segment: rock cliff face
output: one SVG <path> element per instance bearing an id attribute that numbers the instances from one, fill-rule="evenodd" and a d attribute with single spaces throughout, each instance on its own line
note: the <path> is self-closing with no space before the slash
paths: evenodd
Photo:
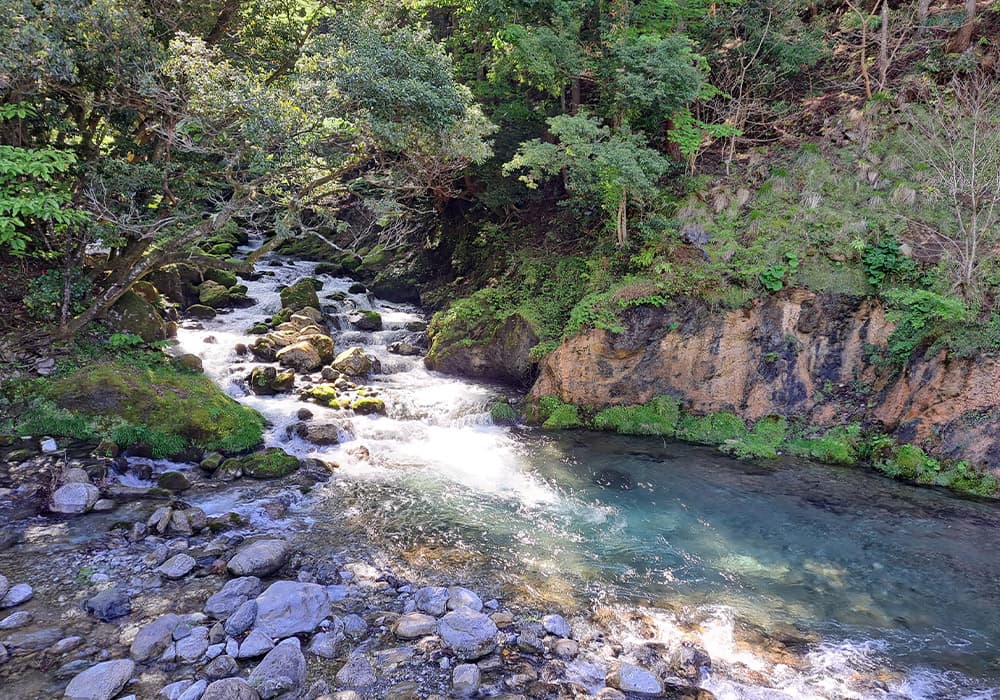
<path id="1" fill-rule="evenodd" d="M 498 381 L 527 389 L 533 382 L 535 366 L 529 356 L 530 349 L 539 341 L 529 322 L 519 315 L 514 314 L 492 332 L 474 340 L 471 344 L 464 343 L 459 339 L 447 339 L 433 336 L 433 344 L 424 362 L 429 369 L 456 375 Z"/>
<path id="2" fill-rule="evenodd" d="M 942 354 L 926 360 L 918 355 L 903 371 L 884 369 L 873 363 L 874 350 L 885 344 L 894 327 L 877 301 L 841 295 L 821 294 L 795 289 L 757 301 L 751 308 L 719 312 L 698 301 L 680 300 L 668 308 L 638 307 L 625 312 L 623 334 L 593 329 L 568 340 L 544 360 L 530 396 L 554 395 L 566 402 L 589 407 L 643 403 L 658 395 L 668 394 L 683 399 L 686 409 L 696 412 L 732 411 L 752 421 L 768 415 L 798 416 L 820 426 L 858 421 L 879 426 L 904 441 L 921 443 L 944 457 L 963 458 L 996 469 L 1000 468 L 1000 362 L 997 358 L 955 359 Z"/>

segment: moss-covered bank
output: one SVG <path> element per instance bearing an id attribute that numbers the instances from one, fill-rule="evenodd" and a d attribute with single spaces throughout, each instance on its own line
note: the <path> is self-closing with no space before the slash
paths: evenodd
<path id="1" fill-rule="evenodd" d="M 890 477 L 925 485 L 943 486 L 960 493 L 992 497 L 997 496 L 997 478 L 988 472 L 975 469 L 969 462 L 933 458 L 917 445 L 899 443 L 893 438 L 877 431 L 863 429 L 858 423 L 830 428 L 819 428 L 781 416 L 768 416 L 750 424 L 729 411 L 699 415 L 684 411 L 679 400 L 670 396 L 659 396 L 641 405 L 607 407 L 600 410 L 568 404 L 553 396 L 546 396 L 526 406 L 526 417 L 546 429 L 588 428 L 630 435 L 654 435 L 696 443 L 716 446 L 722 451 L 742 459 L 773 459 L 784 453 L 830 464 L 853 465 L 870 465 Z"/>

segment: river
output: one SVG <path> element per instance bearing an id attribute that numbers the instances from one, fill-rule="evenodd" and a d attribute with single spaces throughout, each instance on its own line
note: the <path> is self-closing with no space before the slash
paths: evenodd
<path id="1" fill-rule="evenodd" d="M 386 554 L 428 572 L 457 572 L 495 592 L 541 608 L 547 605 L 585 611 L 604 607 L 623 617 L 622 634 L 637 633 L 624 620 L 630 610 L 642 611 L 645 635 L 668 637 L 694 625 L 714 664 L 700 684 L 724 700 L 767 698 L 995 698 L 1000 684 L 1000 512 L 994 505 L 894 482 L 861 468 L 841 468 L 788 459 L 753 464 L 728 458 L 711 449 L 668 441 L 585 432 L 553 433 L 491 423 L 489 406 L 505 389 L 428 372 L 419 358 L 392 355 L 387 344 L 407 337 L 406 323 L 423 319 L 419 309 L 348 292 L 353 280 L 317 275 L 324 284 L 320 296 L 339 351 L 358 344 L 380 360 L 383 372 L 369 381 L 387 403 L 388 416 L 354 416 L 308 404 L 318 420 L 335 420 L 341 427 L 341 444 L 322 448 L 287 435 L 303 404 L 295 395 L 253 396 L 242 381 L 254 362 L 233 352 L 236 344 L 253 342 L 246 329 L 280 309 L 278 289 L 314 272 L 314 264 L 271 255 L 257 264 L 266 275 L 246 284 L 257 304 L 180 328 L 180 347 L 203 357 L 206 373 L 234 397 L 260 411 L 270 422 L 266 440 L 302 457 L 318 457 L 341 465 L 329 484 L 297 500 L 282 521 L 273 521 L 234 491 L 196 503 L 211 513 L 242 508 L 260 527 L 293 528 L 317 550 L 341 548 L 344 528 L 349 526 Z M 385 330 L 369 333 L 351 329 L 346 317 L 354 308 L 380 311 Z M 760 647 L 768 638 L 782 639 L 798 658 L 785 664 Z M 584 682 L 596 671 L 582 662 L 577 672 Z"/>

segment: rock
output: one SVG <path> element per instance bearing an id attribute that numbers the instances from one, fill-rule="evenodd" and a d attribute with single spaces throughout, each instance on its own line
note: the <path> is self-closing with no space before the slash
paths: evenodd
<path id="1" fill-rule="evenodd" d="M 171 336 L 171 324 L 167 323 L 156 306 L 132 291 L 126 291 L 107 313 L 106 317 L 110 327 L 115 328 L 117 332 L 131 334 L 141 337 L 144 342 L 149 343 L 159 340 L 164 340 Z"/>
<path id="2" fill-rule="evenodd" d="M 529 654 L 543 654 L 545 649 L 543 644 L 536 634 L 529 630 L 518 635 L 517 642 L 518 648 L 522 651 Z"/>
<path id="3" fill-rule="evenodd" d="M 275 367 L 255 367 L 247 377 L 247 383 L 253 393 L 259 395 L 271 395 L 291 391 L 294 387 L 295 372 L 291 370 L 279 372 Z"/>
<path id="4" fill-rule="evenodd" d="M 549 614 L 542 617 L 542 625 L 546 632 L 562 638 L 569 638 L 571 635 L 571 628 L 567 621 L 560 615 L 556 614 Z"/>
<path id="5" fill-rule="evenodd" d="M 304 278 L 281 290 L 279 294 L 283 308 L 293 310 L 291 311 L 300 312 L 308 307 L 314 309 L 319 308 L 320 304 L 318 296 L 316 293 L 318 281 L 308 278 Z"/>
<path id="6" fill-rule="evenodd" d="M 498 629 L 490 618 L 467 607 L 462 607 L 447 614 L 439 621 L 438 633 L 441 637 L 443 644 L 463 660 L 474 660 L 486 655 L 495 649 Z"/>
<path id="7" fill-rule="evenodd" d="M 315 635 L 307 648 L 307 652 L 316 656 L 327 659 L 331 659 L 336 658 L 339 646 L 344 640 L 344 636 L 342 632 L 320 632 Z"/>
<path id="8" fill-rule="evenodd" d="M 213 318 L 216 316 L 216 310 L 210 306 L 203 304 L 194 304 L 185 309 L 185 316 L 196 319 L 205 320 Z"/>
<path id="9" fill-rule="evenodd" d="M 175 614 L 167 614 L 141 628 L 132 643 L 130 648 L 131 656 L 138 661 L 145 661 L 161 653 L 170 642 L 174 631 L 181 621 L 180 617 Z"/>
<path id="10" fill-rule="evenodd" d="M 467 331 L 463 335 L 439 331 L 431 337 L 432 343 L 424 361 L 428 369 L 471 378 L 490 379 L 525 387 L 530 386 L 536 373 L 536 365 L 529 351 L 540 342 L 533 323 L 519 313 L 514 313 L 496 328 L 487 328 L 483 325 L 476 326 L 469 336 Z M 463 343 L 462 338 L 477 337 L 477 342 L 471 346 Z"/>
<path id="11" fill-rule="evenodd" d="M 208 635 L 208 628 L 201 626 L 192 629 L 190 634 L 184 637 L 176 642 L 176 654 L 178 658 L 189 663 L 193 662 L 201 658 L 205 653 L 209 646 Z"/>
<path id="12" fill-rule="evenodd" d="M 425 587 L 418 590 L 414 596 L 414 603 L 417 609 L 430 615 L 439 616 L 443 615 L 446 611 L 450 594 L 448 589 L 444 587 Z"/>
<path id="13" fill-rule="evenodd" d="M 241 577 L 252 576 L 267 576 L 279 570 L 287 561 L 291 553 L 291 547 L 287 541 L 278 539 L 268 539 L 256 541 L 242 547 L 229 561 L 227 567 L 232 575 Z"/>
<path id="14" fill-rule="evenodd" d="M 392 630 L 396 637 L 403 639 L 415 639 L 427 636 L 435 633 L 437 628 L 437 619 L 430 615 L 417 612 L 413 612 L 401 616 L 393 625 Z"/>
<path id="15" fill-rule="evenodd" d="M 258 610 L 254 628 L 275 639 L 282 639 L 296 634 L 311 632 L 318 627 L 321 621 L 331 614 L 331 604 L 326 591 L 321 585 L 288 581 L 277 581 L 257 597 Z"/>
<path id="16" fill-rule="evenodd" d="M 209 683 L 203 679 L 195 682 L 184 691 L 178 698 L 178 700 L 200 700 Z"/>
<path id="17" fill-rule="evenodd" d="M 249 599 L 257 596 L 262 589 L 260 579 L 255 576 L 244 576 L 244 577 L 232 579 L 225 584 L 221 590 L 211 596 L 206 602 L 204 609 L 206 614 L 219 618 L 225 617 L 231 614 L 245 602 Z"/>
<path id="18" fill-rule="evenodd" d="M 372 362 L 370 357 L 359 347 L 353 347 L 342 352 L 331 362 L 331 367 L 337 371 L 351 377 L 358 377 L 366 375 L 372 370 Z"/>
<path id="19" fill-rule="evenodd" d="M 64 635 L 62 630 L 55 628 L 45 628 L 43 629 L 33 629 L 17 631 L 8 635 L 0 646 L 6 646 L 13 655 L 27 654 L 43 650 L 58 642 Z"/>
<path id="20" fill-rule="evenodd" d="M 33 597 L 33 589 L 29 584 L 21 583 L 10 587 L 0 602 L 0 609 L 5 608 L 13 607 L 28 601 Z"/>
<path id="21" fill-rule="evenodd" d="M 20 611 L 11 614 L 0 621 L 0 630 L 6 630 L 15 629 L 30 623 L 33 619 L 33 613 L 26 611 Z"/>
<path id="22" fill-rule="evenodd" d="M 274 644 L 270 637 L 263 633 L 257 630 L 253 630 L 240 645 L 236 658 L 241 659 L 254 658 L 262 656 L 270 651 L 274 648 Z"/>
<path id="23" fill-rule="evenodd" d="M 367 622 L 361 616 L 354 614 L 343 616 L 342 620 L 345 634 L 353 639 L 359 639 L 367 633 L 368 626 Z"/>
<path id="24" fill-rule="evenodd" d="M 330 423 L 323 423 L 319 424 L 300 422 L 293 424 L 290 428 L 290 432 L 300 438 L 308 442 L 319 445 L 331 445 L 339 443 L 339 428 L 336 424 Z"/>
<path id="25" fill-rule="evenodd" d="M 627 693 L 632 693 L 642 695 L 657 696 L 663 693 L 664 688 L 659 679 L 650 671 L 629 663 L 621 663 L 607 675 L 606 680 L 607 685 Z"/>
<path id="26" fill-rule="evenodd" d="M 256 690 L 244 680 L 237 678 L 226 678 L 209 684 L 200 700 L 259 700 L 260 696 Z"/>
<path id="27" fill-rule="evenodd" d="M 112 499 L 106 498 L 102 498 L 97 500 L 92 509 L 94 512 L 108 512 L 115 509 L 117 503 Z"/>
<path id="28" fill-rule="evenodd" d="M 354 327 L 360 330 L 372 332 L 381 330 L 383 326 L 382 316 L 377 312 L 369 310 L 360 310 L 349 315 L 348 320 Z"/>
<path id="29" fill-rule="evenodd" d="M 0 599 L 1 601 L 7 594 L 10 589 L 10 584 L 8 579 L 4 576 L 0 574 Z"/>
<path id="30" fill-rule="evenodd" d="M 54 453 L 58 451 L 58 445 L 55 439 L 50 437 L 47 437 L 41 441 L 40 446 L 42 452 L 46 454 L 50 454 Z"/>
<path id="31" fill-rule="evenodd" d="M 80 646 L 83 642 L 83 638 L 79 636 L 72 636 L 61 639 L 51 646 L 47 651 L 47 653 L 53 656 L 58 656 L 69 652 Z"/>
<path id="32" fill-rule="evenodd" d="M 389 353 L 405 356 L 417 356 L 422 354 L 423 350 L 418 346 L 406 341 L 400 341 L 398 342 L 390 343 L 387 348 Z"/>
<path id="33" fill-rule="evenodd" d="M 106 622 L 130 614 L 131 610 L 130 598 L 122 588 L 116 586 L 100 592 L 86 601 L 84 608 L 87 612 L 102 621 Z"/>
<path id="34" fill-rule="evenodd" d="M 178 579 L 184 577 L 193 570 L 197 563 L 195 559 L 189 555 L 182 552 L 170 558 L 156 569 L 169 579 Z"/>
<path id="35" fill-rule="evenodd" d="M 252 627 L 257 615 L 257 604 L 255 600 L 248 600 L 229 616 L 224 627 L 226 634 L 236 637 L 241 635 Z"/>
<path id="36" fill-rule="evenodd" d="M 472 697 L 478 692 L 481 680 L 481 676 L 479 668 L 473 664 L 462 664 L 455 667 L 453 674 L 452 683 L 454 694 L 460 697 Z"/>
<path id="37" fill-rule="evenodd" d="M 95 665 L 74 677 L 65 689 L 64 696 L 67 700 L 109 700 L 119 693 L 132 676 L 136 666 L 133 661 L 125 659 L 102 662 Z"/>
<path id="38" fill-rule="evenodd" d="M 197 290 L 199 294 L 198 299 L 200 304 L 215 309 L 223 308 L 231 303 L 230 294 L 227 288 L 216 282 L 209 280 L 202 283 Z"/>
<path id="39" fill-rule="evenodd" d="M 227 654 L 223 654 L 212 660 L 208 665 L 203 668 L 202 673 L 210 680 L 216 680 L 224 678 L 228 678 L 239 674 L 240 668 L 235 658 Z"/>
<path id="40" fill-rule="evenodd" d="M 157 487 L 171 491 L 183 491 L 191 488 L 191 483 L 187 476 L 183 473 L 178 471 L 168 471 L 161 474 L 157 479 Z"/>
<path id="41" fill-rule="evenodd" d="M 176 700 L 193 684 L 193 680 L 181 680 L 169 684 L 161 688 L 157 696 L 159 698 L 163 698 L 166 700 Z"/>
<path id="42" fill-rule="evenodd" d="M 275 358 L 282 366 L 289 367 L 300 373 L 308 373 L 320 368 L 324 364 L 321 355 L 311 343 L 306 341 L 300 341 L 283 348 L 276 353 Z"/>
<path id="43" fill-rule="evenodd" d="M 337 685 L 349 688 L 364 689 L 376 684 L 377 678 L 374 670 L 367 658 L 359 654 L 352 656 L 337 673 L 335 678 Z"/>
<path id="44" fill-rule="evenodd" d="M 594 696 L 598 700 L 627 700 L 627 696 L 622 692 L 616 689 L 606 687 L 599 690 Z"/>
<path id="45" fill-rule="evenodd" d="M 100 492 L 97 487 L 89 483 L 69 483 L 60 487 L 52 494 L 49 508 L 51 512 L 63 514 L 79 514 L 89 511 L 100 497 Z"/>
<path id="46" fill-rule="evenodd" d="M 360 397 L 351 404 L 351 410 L 361 415 L 379 414 L 386 415 L 386 406 L 382 399 L 371 397 Z"/>
<path id="47" fill-rule="evenodd" d="M 455 610 L 461 607 L 467 607 L 477 612 L 482 611 L 483 603 L 480 597 L 474 592 L 466 588 L 456 586 L 448 588 L 449 596 L 447 606 L 449 610 Z"/>
<path id="48" fill-rule="evenodd" d="M 299 692 L 304 689 L 306 678 L 306 661 L 300 649 L 300 641 L 296 638 L 291 638 L 283 641 L 271 650 L 250 674 L 248 681 L 251 686 L 257 688 L 260 696 L 264 700 L 272 698 L 289 698 L 298 697 Z"/>
<path id="49" fill-rule="evenodd" d="M 173 358 L 171 362 L 175 367 L 192 372 L 202 373 L 204 369 L 203 361 L 199 356 L 191 353 L 184 353 Z"/>
<path id="50" fill-rule="evenodd" d="M 278 448 L 268 448 L 249 455 L 241 460 L 242 473 L 250 478 L 263 479 L 270 479 L 283 477 L 294 472 L 300 468 L 300 463 L 298 459 Z"/>
<path id="51" fill-rule="evenodd" d="M 576 641 L 569 639 L 559 639 L 553 646 L 553 654 L 558 658 L 568 660 L 575 658 L 579 652 L 579 646 Z"/>

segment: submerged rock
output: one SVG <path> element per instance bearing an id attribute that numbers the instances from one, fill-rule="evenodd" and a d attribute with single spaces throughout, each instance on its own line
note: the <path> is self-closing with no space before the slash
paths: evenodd
<path id="1" fill-rule="evenodd" d="M 664 689 L 659 679 L 650 671 L 632 664 L 622 663 L 608 674 L 606 681 L 608 685 L 624 692 L 642 695 L 657 696 L 662 694 Z"/>

